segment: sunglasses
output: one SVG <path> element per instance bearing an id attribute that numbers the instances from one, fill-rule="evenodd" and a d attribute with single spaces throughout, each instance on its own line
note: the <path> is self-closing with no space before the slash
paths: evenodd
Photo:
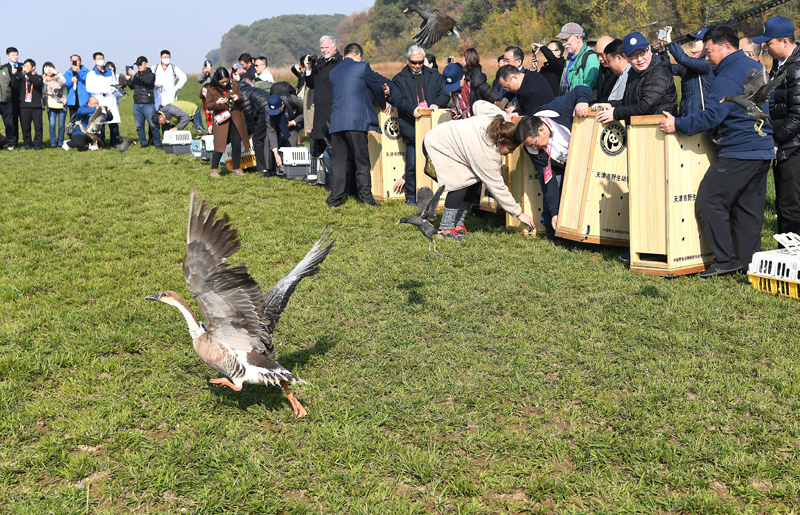
<path id="1" fill-rule="evenodd" d="M 424 60 L 418 61 L 410 60 L 409 58 L 409 63 L 415 65 L 422 65 L 424 64 Z"/>

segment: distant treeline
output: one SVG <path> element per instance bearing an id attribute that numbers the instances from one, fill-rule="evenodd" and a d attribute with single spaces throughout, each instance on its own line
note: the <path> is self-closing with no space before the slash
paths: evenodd
<path id="1" fill-rule="evenodd" d="M 594 39 L 605 34 L 621 37 L 633 30 L 639 30 L 654 42 L 658 29 L 671 24 L 676 37 L 741 13 L 761 3 L 757 0 L 545 0 L 541 1 L 491 0 L 426 0 L 416 3 L 425 8 L 439 8 L 457 20 L 462 31 L 461 41 L 449 35 L 429 50 L 439 56 L 456 55 L 465 48 L 476 47 L 489 60 L 497 57 L 486 53 L 503 49 L 508 44 L 520 45 L 529 52 L 531 42 L 543 42 L 552 39 L 566 22 L 578 22 L 587 32 L 587 39 Z M 277 66 L 288 64 L 304 53 L 318 53 L 318 36 L 327 33 L 334 33 L 340 50 L 347 42 L 358 42 L 364 47 L 366 58 L 372 62 L 401 60 L 421 21 L 419 15 L 402 13 L 409 0 L 376 0 L 372 8 L 349 15 L 287 15 L 258 21 L 248 27 L 236 26 L 223 37 L 221 48 L 207 54 L 215 62 L 232 63 L 241 52 L 264 53 Z M 791 1 L 736 25 L 741 34 L 750 36 L 760 34 L 765 19 L 774 15 L 786 16 L 794 20 L 796 27 L 800 21 L 800 1 Z"/>

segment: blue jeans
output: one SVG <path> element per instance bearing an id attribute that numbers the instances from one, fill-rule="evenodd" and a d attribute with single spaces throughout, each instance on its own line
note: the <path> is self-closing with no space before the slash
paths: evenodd
<path id="1" fill-rule="evenodd" d="M 202 109 L 198 109 L 194 116 L 192 121 L 196 128 L 200 129 L 204 129 L 205 128 L 203 122 Z"/>
<path id="2" fill-rule="evenodd" d="M 148 146 L 148 139 L 145 128 L 145 120 L 149 126 L 152 135 L 155 146 L 161 146 L 161 135 L 160 128 L 152 123 L 152 118 L 156 111 L 156 106 L 153 104 L 134 104 L 132 110 L 134 117 L 135 124 L 139 140 L 140 147 L 144 148 Z"/>
<path id="3" fill-rule="evenodd" d="M 50 135 L 50 147 L 63 146 L 65 131 L 66 108 L 56 109 L 48 108 L 49 131 Z M 58 135 L 56 138 L 56 127 Z"/>

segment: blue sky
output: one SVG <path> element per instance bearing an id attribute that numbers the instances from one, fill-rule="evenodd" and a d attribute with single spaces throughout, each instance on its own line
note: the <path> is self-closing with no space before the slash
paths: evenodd
<path id="1" fill-rule="evenodd" d="M 187 73 L 199 73 L 206 52 L 218 47 L 222 36 L 235 25 L 249 25 L 257 20 L 285 14 L 350 14 L 372 7 L 374 0 L 340 0 L 334 1 L 308 0 L 293 2 L 240 0 L 232 1 L 139 0 L 95 3 L 79 2 L 41 0 L 3 2 L 3 27 L 0 33 L 0 63 L 7 63 L 5 49 L 10 46 L 18 47 L 21 60 L 29 58 L 35 59 L 39 73 L 45 61 L 52 61 L 62 74 L 68 67 L 70 54 L 78 53 L 86 65 L 95 51 L 103 52 L 107 60 L 116 63 L 119 71 L 127 64 L 132 64 L 139 55 L 146 56 L 151 64 L 157 62 L 162 49 L 170 50 L 173 62 Z"/>

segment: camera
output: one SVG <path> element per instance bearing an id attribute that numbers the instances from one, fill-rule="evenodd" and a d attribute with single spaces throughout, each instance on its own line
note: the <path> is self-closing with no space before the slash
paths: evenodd
<path id="1" fill-rule="evenodd" d="M 446 59 L 447 64 L 453 63 L 455 60 L 454 56 L 448 56 Z"/>
<path id="2" fill-rule="evenodd" d="M 73 66 L 77 66 L 78 65 L 78 61 L 76 60 L 72 60 L 72 64 Z"/>
<path id="3" fill-rule="evenodd" d="M 312 55 L 308 55 L 308 65 L 313 69 L 316 65 L 318 61 L 318 57 L 314 54 L 310 54 Z"/>
<path id="4" fill-rule="evenodd" d="M 660 39 L 665 39 L 666 37 L 667 32 L 666 29 L 663 29 L 659 30 L 657 38 Z"/>

